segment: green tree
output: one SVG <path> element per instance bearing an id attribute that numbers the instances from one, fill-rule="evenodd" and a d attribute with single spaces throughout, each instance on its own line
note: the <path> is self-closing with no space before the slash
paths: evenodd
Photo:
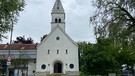
<path id="1" fill-rule="evenodd" d="M 98 37 L 105 38 L 110 38 L 112 40 L 113 46 L 111 47 L 116 48 L 114 47 L 119 46 L 121 49 L 118 50 L 119 52 L 116 58 L 120 65 L 125 64 L 129 65 L 127 66 L 132 66 L 134 64 L 135 60 L 135 50 L 134 52 L 135 46 L 134 48 L 135 44 L 135 0 L 93 0 L 93 6 L 96 7 L 96 11 L 95 12 L 90 18 L 90 23 L 94 25 L 94 29 L 95 35 L 98 39 Z"/>
<path id="2" fill-rule="evenodd" d="M 119 62 L 118 62 L 116 57 L 117 57 L 118 50 L 121 48 L 117 47 L 111 47 L 113 46 L 110 39 L 107 39 L 97 38 L 97 43 L 95 44 L 88 43 L 84 42 L 80 42 L 78 43 L 79 47 L 79 49 L 83 50 L 81 51 L 80 62 L 80 69 L 82 73 L 82 74 L 89 75 L 106 75 L 111 72 L 121 72 L 119 71 L 121 66 L 120 64 L 119 66 Z"/>
<path id="3" fill-rule="evenodd" d="M 0 76 L 4 76 L 4 73 L 5 75 L 7 65 L 6 64 L 6 60 L 4 55 L 0 55 Z"/>
<path id="4" fill-rule="evenodd" d="M 135 30 L 135 1 L 133 0 L 93 0 L 93 4 L 97 9 L 94 14 L 94 15 L 90 17 L 90 22 L 94 24 L 95 26 L 96 24 L 95 29 L 95 34 L 100 37 L 106 37 L 111 36 L 109 35 L 116 37 L 114 38 L 118 37 L 122 37 L 121 38 L 134 34 Z M 129 38 L 128 36 L 127 38 Z"/>
<path id="5" fill-rule="evenodd" d="M 10 29 L 11 31 L 12 26 L 11 25 L 16 23 L 17 21 L 17 17 L 19 16 L 19 12 L 22 11 L 23 11 L 25 5 L 25 1 L 23 0 L 0 0 L 0 40 L 1 42 L 2 38 L 5 38 L 5 35 L 4 34 L 8 32 Z"/>
<path id="6" fill-rule="evenodd" d="M 88 47 L 88 43 L 84 41 L 85 42 L 77 42 L 77 43 L 79 47 L 78 49 L 79 53 L 79 68 L 80 66 L 79 70 L 81 70 L 81 66 L 83 65 L 83 54 L 85 50 L 86 52 L 86 49 L 90 49 L 86 47 Z"/>
<path id="7" fill-rule="evenodd" d="M 40 42 L 41 42 L 49 35 L 45 34 L 47 35 L 43 35 L 43 38 L 42 36 Z"/>

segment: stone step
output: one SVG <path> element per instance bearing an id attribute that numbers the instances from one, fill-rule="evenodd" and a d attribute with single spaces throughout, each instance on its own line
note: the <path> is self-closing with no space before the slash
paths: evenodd
<path id="1" fill-rule="evenodd" d="M 62 73 L 55 73 L 53 74 L 48 75 L 51 76 L 68 76 Z"/>

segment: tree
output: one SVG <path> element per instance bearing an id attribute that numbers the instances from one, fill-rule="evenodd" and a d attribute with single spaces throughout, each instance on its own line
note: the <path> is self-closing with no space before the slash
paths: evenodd
<path id="1" fill-rule="evenodd" d="M 19 12 L 22 11 L 23 11 L 25 5 L 25 1 L 23 0 L 0 0 L 0 40 L 1 42 L 2 38 L 6 38 L 6 36 L 4 34 L 8 32 L 10 30 L 11 30 L 13 24 L 17 23 L 17 17 L 19 16 Z"/>
<path id="2" fill-rule="evenodd" d="M 106 75 L 111 72 L 119 72 L 120 68 L 120 66 L 116 58 L 115 59 L 115 55 L 118 55 L 115 53 L 119 53 L 118 52 L 116 49 L 120 48 L 118 47 L 112 48 L 111 42 L 110 39 L 107 39 L 97 38 L 97 43 L 95 44 L 88 43 L 84 42 L 80 42 L 78 43 L 79 47 L 80 50 L 81 48 L 81 52 L 79 53 L 81 53 L 80 57 L 79 61 L 80 59 L 80 69 L 83 74 L 88 75 Z"/>
<path id="3" fill-rule="evenodd" d="M 86 50 L 86 47 L 88 47 L 88 43 L 84 41 L 85 42 L 77 42 L 78 46 L 79 46 L 78 51 L 79 51 L 78 55 L 79 53 L 79 68 L 80 66 L 79 70 L 81 70 L 81 66 L 83 65 L 83 54 Z"/>
<path id="4" fill-rule="evenodd" d="M 1 55 L 0 58 L 0 75 L 3 76 L 4 76 L 4 75 L 6 72 L 7 65 L 6 64 L 6 59 L 4 59 L 4 55 Z"/>
<path id="5" fill-rule="evenodd" d="M 97 9 L 94 14 L 94 15 L 90 17 L 90 21 L 93 25 L 94 23 L 95 29 L 95 35 L 101 37 L 111 37 L 117 39 L 117 40 L 122 38 L 123 39 L 122 42 L 125 39 L 130 39 L 132 41 L 135 30 L 135 1 L 133 0 L 93 0 L 93 4 Z"/>
<path id="6" fill-rule="evenodd" d="M 135 44 L 135 0 L 93 0 L 93 4 L 97 9 L 93 15 L 93 16 L 90 17 L 90 23 L 94 25 L 95 36 L 98 38 L 98 37 L 105 38 L 110 38 L 112 40 L 113 46 L 118 46 L 122 49 L 120 49 L 118 54 L 116 58 L 120 65 L 125 64 L 129 65 L 127 66 L 132 66 L 134 64 L 135 60 L 135 50 L 134 52 L 135 46 L 134 48 Z"/>
<path id="7" fill-rule="evenodd" d="M 41 37 L 41 42 L 49 35 L 45 34 L 47 35 L 43 35 L 43 37 Z"/>
<path id="8" fill-rule="evenodd" d="M 108 75 L 108 73 L 121 73 L 122 65 L 125 64 L 128 66 L 126 67 L 131 67 L 135 64 L 132 62 L 135 62 L 135 55 L 130 51 L 120 48 L 122 47 L 118 44 L 116 45 L 113 44 L 113 40 L 109 38 L 97 38 L 97 43 L 93 44 L 86 42 L 78 42 L 79 50 L 79 65 L 82 76 L 85 75 Z"/>
<path id="9" fill-rule="evenodd" d="M 15 38 L 17 39 L 13 42 L 15 43 L 26 44 L 33 44 L 33 39 L 30 37 L 26 39 L 24 38 L 26 37 L 22 36 L 24 37 L 20 36 Z"/>

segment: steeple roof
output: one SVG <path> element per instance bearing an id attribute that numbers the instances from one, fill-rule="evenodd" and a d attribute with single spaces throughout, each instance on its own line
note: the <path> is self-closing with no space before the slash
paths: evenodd
<path id="1" fill-rule="evenodd" d="M 56 0 L 56 1 L 53 7 L 52 12 L 53 13 L 64 13 L 64 10 L 62 4 L 60 0 Z"/>

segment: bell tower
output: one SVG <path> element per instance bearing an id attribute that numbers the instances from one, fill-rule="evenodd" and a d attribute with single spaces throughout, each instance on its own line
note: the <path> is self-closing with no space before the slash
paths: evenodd
<path id="1" fill-rule="evenodd" d="M 59 26 L 65 31 L 65 14 L 62 4 L 60 0 L 56 0 L 56 1 L 53 7 L 51 15 L 52 16 L 51 25 L 51 30 L 56 26 L 58 25 Z"/>

